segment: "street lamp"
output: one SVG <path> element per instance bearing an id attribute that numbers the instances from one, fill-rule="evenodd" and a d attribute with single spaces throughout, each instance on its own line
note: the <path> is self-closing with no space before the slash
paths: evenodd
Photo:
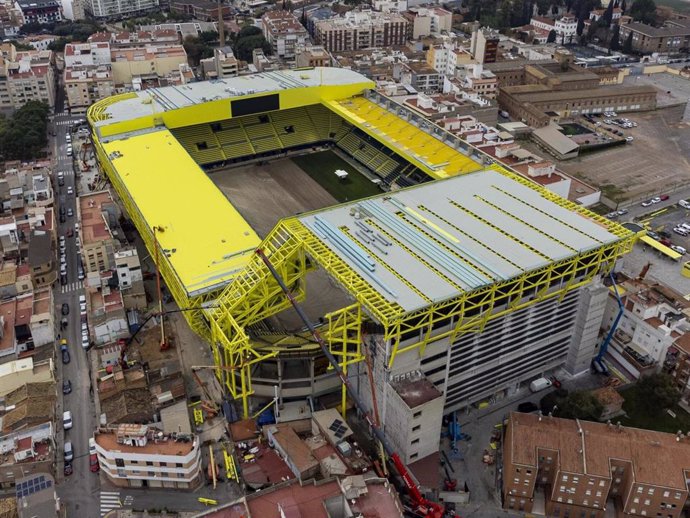
<path id="1" fill-rule="evenodd" d="M 163 301 L 162 297 L 160 277 L 159 256 L 159 243 L 157 237 L 157 233 L 162 233 L 165 231 L 163 226 L 152 226 L 154 241 L 154 261 L 156 272 L 157 293 L 159 301 L 159 315 L 161 332 L 160 349 L 163 350 L 167 349 L 167 346 L 165 338 L 164 317 Z"/>

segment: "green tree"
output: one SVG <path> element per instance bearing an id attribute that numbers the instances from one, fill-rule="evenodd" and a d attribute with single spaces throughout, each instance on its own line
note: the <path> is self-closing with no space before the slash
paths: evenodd
<path id="1" fill-rule="evenodd" d="M 70 42 L 69 38 L 59 37 L 48 44 L 48 49 L 57 52 L 63 52 L 66 44 Z"/>
<path id="2" fill-rule="evenodd" d="M 652 375 L 641 377 L 637 384 L 637 393 L 646 396 L 642 403 L 650 412 L 659 412 L 659 410 L 672 407 L 677 404 L 680 399 L 681 394 L 677 388 L 673 378 L 669 375 L 664 373 L 657 373 Z"/>
<path id="3" fill-rule="evenodd" d="M 603 411 L 603 405 L 593 396 L 591 392 L 585 391 L 571 392 L 567 397 L 562 400 L 558 406 L 558 416 L 563 418 L 580 419 L 595 421 L 599 419 Z"/>
<path id="4" fill-rule="evenodd" d="M 604 21 L 607 27 L 611 25 L 612 21 L 613 14 L 614 4 L 613 0 L 611 0 L 608 5 L 603 16 Z"/>
<path id="5" fill-rule="evenodd" d="M 586 36 L 587 41 L 591 42 L 596 35 L 598 27 L 596 23 L 595 24 L 593 20 L 590 22 Z"/>
<path id="6" fill-rule="evenodd" d="M 554 28 L 549 33 L 547 39 L 547 43 L 552 43 L 556 41 L 557 34 Z"/>
<path id="7" fill-rule="evenodd" d="M 613 28 L 612 34 L 609 46 L 610 51 L 616 51 L 620 50 L 621 46 L 620 48 L 619 35 L 620 29 L 618 24 L 616 24 Z"/>
<path id="8" fill-rule="evenodd" d="M 630 31 L 623 45 L 622 50 L 623 52 L 627 54 L 631 54 L 633 51 L 633 47 L 632 43 L 633 39 L 633 33 L 634 32 Z"/>
<path id="9" fill-rule="evenodd" d="M 266 55 L 271 54 L 272 50 L 270 45 L 262 34 L 261 34 L 240 38 L 239 38 L 235 46 L 235 53 L 238 58 L 245 61 L 252 62 L 253 50 L 260 47 Z"/>
<path id="10" fill-rule="evenodd" d="M 213 48 L 201 41 L 200 38 L 190 35 L 185 38 L 183 45 L 188 57 L 188 60 L 195 66 L 199 65 L 200 60 L 208 58 L 213 56 Z"/>
<path id="11" fill-rule="evenodd" d="M 626 0 L 622 0 L 621 7 L 622 13 L 625 14 L 627 7 Z"/>
<path id="12" fill-rule="evenodd" d="M 653 24 L 656 20 L 656 5 L 654 0 L 634 0 L 630 9 L 630 16 L 632 16 L 634 20 L 649 24 Z"/>
<path id="13" fill-rule="evenodd" d="M 26 160 L 35 158 L 43 154 L 47 143 L 46 133 L 49 108 L 46 104 L 36 101 L 30 101 L 14 113 L 11 118 L 3 120 L 0 126 L 0 154 L 6 160 Z"/>
<path id="14" fill-rule="evenodd" d="M 584 29 L 584 20 L 580 19 L 578 19 L 577 28 L 576 27 L 576 32 L 578 36 L 582 36 Z"/>

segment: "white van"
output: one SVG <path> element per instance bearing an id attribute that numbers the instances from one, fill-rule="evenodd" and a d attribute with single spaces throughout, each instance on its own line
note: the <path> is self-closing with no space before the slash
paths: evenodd
<path id="1" fill-rule="evenodd" d="M 686 209 L 690 209 L 690 201 L 682 200 L 681 199 L 678 203 L 679 206 Z"/>
<path id="2" fill-rule="evenodd" d="M 534 393 L 541 391 L 552 386 L 552 381 L 544 377 L 533 380 L 530 384 L 530 391 Z"/>

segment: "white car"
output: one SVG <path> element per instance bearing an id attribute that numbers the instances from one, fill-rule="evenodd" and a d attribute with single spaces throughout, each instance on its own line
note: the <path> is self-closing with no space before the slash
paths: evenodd
<path id="1" fill-rule="evenodd" d="M 641 203 L 642 208 L 643 207 L 647 207 L 651 206 L 654 202 L 650 200 L 648 200 Z"/>
<path id="2" fill-rule="evenodd" d="M 678 203 L 679 206 L 686 209 L 690 209 L 690 201 L 682 200 L 681 199 Z"/>
<path id="3" fill-rule="evenodd" d="M 63 412 L 63 429 L 68 430 L 72 428 L 73 424 L 72 415 L 70 410 Z"/>
<path id="4" fill-rule="evenodd" d="M 635 139 L 631 136 L 628 136 L 625 138 L 626 142 L 633 142 L 634 140 Z"/>
<path id="5" fill-rule="evenodd" d="M 687 251 L 686 250 L 684 247 L 676 245 L 671 245 L 670 248 L 676 252 L 682 255 L 685 255 Z"/>
<path id="6" fill-rule="evenodd" d="M 71 441 L 66 441 L 64 444 L 64 460 L 68 462 L 72 461 L 74 457 L 73 449 Z"/>
<path id="7" fill-rule="evenodd" d="M 656 204 L 661 202 L 662 201 L 660 197 L 655 197 L 650 200 L 652 204 Z"/>
<path id="8" fill-rule="evenodd" d="M 82 346 L 84 349 L 88 349 L 90 344 L 88 335 L 82 335 Z"/>
<path id="9" fill-rule="evenodd" d="M 673 232 L 679 235 L 683 236 L 687 236 L 690 232 L 685 229 L 681 227 L 675 227 L 674 229 L 673 227 Z"/>
<path id="10" fill-rule="evenodd" d="M 67 189 L 67 193 L 68 195 L 72 195 L 74 192 L 72 187 L 70 185 Z"/>

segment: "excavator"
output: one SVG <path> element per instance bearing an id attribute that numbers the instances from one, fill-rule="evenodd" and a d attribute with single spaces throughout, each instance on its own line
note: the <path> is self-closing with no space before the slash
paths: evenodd
<path id="1" fill-rule="evenodd" d="M 357 393 L 353 390 L 353 386 L 316 328 L 296 300 L 280 275 L 262 249 L 257 249 L 256 253 L 266 266 L 301 319 L 339 377 L 342 383 L 347 387 L 350 397 L 363 416 L 376 438 L 380 442 L 402 480 L 410 498 L 414 513 L 423 518 L 444 518 L 444 507 L 425 498 L 415 483 L 409 471 L 402 460 L 372 416 L 367 410 Z"/>

